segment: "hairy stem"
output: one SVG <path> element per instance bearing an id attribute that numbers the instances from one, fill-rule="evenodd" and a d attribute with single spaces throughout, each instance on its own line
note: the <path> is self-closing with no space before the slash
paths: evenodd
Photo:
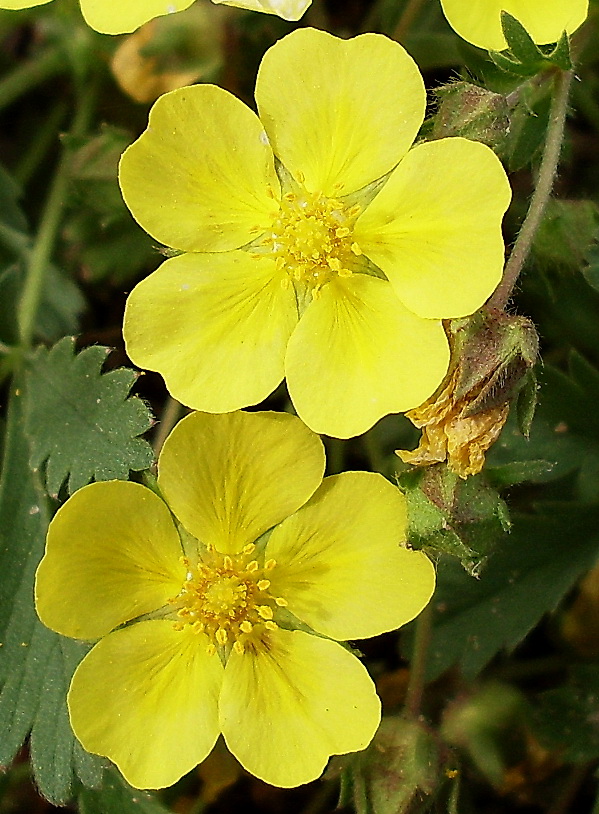
<path id="1" fill-rule="evenodd" d="M 569 93 L 573 77 L 573 71 L 560 71 L 556 76 L 544 149 L 538 176 L 537 184 L 532 196 L 527 214 L 505 267 L 502 281 L 487 304 L 487 310 L 502 310 L 507 304 L 529 253 L 537 230 L 541 222 L 545 208 L 550 198 L 559 162 L 566 119 Z"/>

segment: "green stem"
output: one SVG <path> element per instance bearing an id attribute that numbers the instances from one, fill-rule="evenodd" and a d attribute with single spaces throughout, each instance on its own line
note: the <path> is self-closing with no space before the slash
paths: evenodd
<path id="1" fill-rule="evenodd" d="M 19 162 L 13 174 L 18 183 L 24 188 L 45 158 L 56 139 L 67 112 L 67 103 L 61 100 L 51 111 L 40 125 L 31 142 L 20 158 Z"/>
<path id="2" fill-rule="evenodd" d="M 43 289 L 44 274 L 50 260 L 66 204 L 69 178 L 69 151 L 68 143 L 63 150 L 42 214 L 37 234 L 34 240 L 29 259 L 24 287 L 19 305 L 18 319 L 20 340 L 23 349 L 29 348 L 32 342 L 36 317 Z M 72 127 L 69 136 L 75 138 L 80 138 L 87 131 L 95 105 L 97 86 L 96 81 L 91 81 L 82 88 Z"/>
<path id="3" fill-rule="evenodd" d="M 157 427 L 154 439 L 153 448 L 156 459 L 157 458 L 167 437 L 179 419 L 184 408 L 177 400 L 169 396 L 164 408 L 161 419 Z"/>
<path id="4" fill-rule="evenodd" d="M 533 193 L 527 214 L 505 267 L 502 281 L 487 304 L 487 310 L 503 310 L 507 304 L 532 246 L 536 232 L 541 222 L 545 208 L 550 198 L 559 162 L 564 134 L 568 103 L 568 98 L 573 77 L 573 71 L 560 71 L 556 76 L 545 144 L 536 187 Z"/>
<path id="5" fill-rule="evenodd" d="M 21 64 L 0 81 L 0 110 L 8 106 L 18 98 L 39 84 L 67 69 L 68 64 L 61 49 L 57 47 L 49 47 L 34 58 Z"/>
<path id="6" fill-rule="evenodd" d="M 421 613 L 416 622 L 416 631 L 410 667 L 410 671 L 405 703 L 405 713 L 414 720 L 420 716 L 421 705 L 425 684 L 426 666 L 432 631 L 432 599 Z"/>

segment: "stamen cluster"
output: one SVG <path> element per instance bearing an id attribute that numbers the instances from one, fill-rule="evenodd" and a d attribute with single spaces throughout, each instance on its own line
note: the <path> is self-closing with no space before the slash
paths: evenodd
<path id="1" fill-rule="evenodd" d="M 361 208 L 356 205 L 347 208 L 341 200 L 326 197 L 320 193 L 312 193 L 302 190 L 297 192 L 288 192 L 282 198 L 279 211 L 273 222 L 271 233 L 264 240 L 262 245 L 269 249 L 274 255 L 278 268 L 285 270 L 292 281 L 305 283 L 311 290 L 314 297 L 335 273 L 342 277 L 351 276 L 356 257 L 362 254 L 359 245 L 352 238 L 354 225 Z"/>
<path id="2" fill-rule="evenodd" d="M 276 608 L 287 606 L 286 600 L 281 597 L 273 597 L 269 591 L 271 582 L 266 576 L 276 567 L 276 560 L 270 559 L 261 567 L 256 559 L 252 558 L 256 547 L 250 543 L 237 555 L 223 555 L 212 546 L 207 547 L 201 560 L 194 564 L 186 557 L 181 558 L 187 570 L 186 581 L 178 595 L 171 600 L 177 611 L 176 629 L 181 630 L 189 624 L 196 632 L 205 634 L 209 637 L 208 652 L 215 653 L 218 648 L 232 648 L 241 654 L 248 648 L 268 648 L 268 634 L 279 627 L 273 618 Z"/>

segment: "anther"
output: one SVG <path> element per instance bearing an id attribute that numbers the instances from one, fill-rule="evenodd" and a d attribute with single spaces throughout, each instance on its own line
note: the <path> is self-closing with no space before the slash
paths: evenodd
<path id="1" fill-rule="evenodd" d="M 246 570 L 250 572 L 254 572 L 259 569 L 258 568 L 258 562 L 254 560 L 248 563 L 246 567 Z"/>
<path id="2" fill-rule="evenodd" d="M 276 597 L 275 599 L 275 603 L 280 607 L 287 607 L 288 605 L 288 601 L 282 597 Z"/>
<path id="3" fill-rule="evenodd" d="M 356 256 L 360 256 L 363 254 L 361 249 L 357 242 L 355 242 L 351 244 L 351 250 Z"/>
<path id="4" fill-rule="evenodd" d="M 278 629 L 278 625 L 273 621 L 266 621 L 265 623 L 265 627 L 266 629 L 271 631 L 276 630 Z"/>
<path id="5" fill-rule="evenodd" d="M 244 648 L 242 644 L 239 640 L 236 640 L 233 645 L 233 648 L 236 653 L 242 656 L 244 652 Z"/>
<path id="6" fill-rule="evenodd" d="M 263 619 L 267 620 L 271 620 L 273 617 L 273 613 L 272 609 L 268 606 L 258 606 L 256 609 L 258 613 Z"/>
<path id="7" fill-rule="evenodd" d="M 259 591 L 263 592 L 267 590 L 270 586 L 270 580 L 264 579 L 257 582 L 257 586 L 259 590 Z"/>
<path id="8" fill-rule="evenodd" d="M 207 646 L 206 648 L 208 655 L 213 656 L 216 652 L 216 648 L 214 644 L 210 642 Z"/>
<path id="9" fill-rule="evenodd" d="M 233 562 L 230 556 L 226 555 L 225 555 L 223 559 L 223 565 L 224 569 L 229 570 L 231 570 L 233 566 Z"/>
<path id="10" fill-rule="evenodd" d="M 242 621 L 239 627 L 242 632 L 247 634 L 251 633 L 253 629 L 253 625 L 248 621 L 250 620 L 246 620 Z"/>
<path id="11" fill-rule="evenodd" d="M 276 565 L 276 560 L 271 558 L 271 559 L 267 560 L 264 566 L 265 570 L 272 570 Z"/>
<path id="12" fill-rule="evenodd" d="M 228 639 L 228 634 L 226 630 L 220 627 L 216 632 L 216 638 L 219 644 L 224 646 Z"/>

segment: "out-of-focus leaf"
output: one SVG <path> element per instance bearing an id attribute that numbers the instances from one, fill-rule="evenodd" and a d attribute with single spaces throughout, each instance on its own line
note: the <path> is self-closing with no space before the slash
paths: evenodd
<path id="1" fill-rule="evenodd" d="M 46 480 L 49 494 L 56 495 L 68 475 L 68 491 L 72 493 L 92 480 L 127 479 L 131 470 L 143 470 L 151 464 L 153 457 L 150 444 L 138 437 L 152 425 L 151 413 L 142 399 L 127 396 L 137 377 L 134 371 L 122 368 L 102 374 L 101 369 L 110 350 L 104 347 L 92 346 L 75 355 L 73 337 L 65 337 L 49 350 L 42 348 L 38 350 L 28 377 L 27 428 L 31 438 L 31 465 L 36 468 L 46 462 Z"/>
<path id="2" fill-rule="evenodd" d="M 579 665 L 573 669 L 570 679 L 564 686 L 543 693 L 538 696 L 534 717 L 535 731 L 540 740 L 551 748 L 559 750 L 560 757 L 567 762 L 582 763 L 599 759 L 599 667 L 595 665 Z"/>
<path id="3" fill-rule="evenodd" d="M 428 676 L 432 679 L 454 664 L 459 664 L 466 678 L 471 679 L 501 650 L 513 650 L 538 623 L 545 614 L 553 611 L 581 574 L 593 564 L 599 552 L 599 506 L 567 505 L 559 508 L 539 507 L 538 514 L 517 516 L 514 520 L 513 530 L 489 560 L 479 579 L 471 579 L 457 563 L 446 558 L 439 565 L 437 590 L 434 600 L 436 612 L 428 663 Z"/>
<path id="4" fill-rule="evenodd" d="M 541 384 L 539 394 L 539 404 L 531 427 L 530 438 L 524 438 L 517 427 L 515 416 L 510 417 L 500 437 L 490 452 L 488 458 L 489 475 L 496 482 L 501 481 L 503 468 L 508 467 L 508 472 L 527 463 L 536 465 L 532 468 L 528 467 L 528 480 L 540 483 L 558 479 L 579 470 L 577 497 L 589 502 L 599 498 L 599 484 L 588 478 L 587 473 L 595 473 L 599 459 L 599 372 L 579 354 L 572 352 L 567 374 L 547 364 L 540 372 Z M 542 466 L 541 461 L 547 462 L 547 467 Z"/>
<path id="5" fill-rule="evenodd" d="M 536 233 L 532 251 L 537 265 L 541 267 L 551 265 L 577 271 L 583 264 L 596 240 L 599 221 L 599 207 L 591 200 L 561 200 L 551 199 L 548 204 L 542 221 Z"/>
<path id="6" fill-rule="evenodd" d="M 80 814 L 166 814 L 169 810 L 149 793 L 129 786 L 116 770 L 110 769 L 105 772 L 101 789 L 83 789 L 79 795 L 78 800 Z"/>
<path id="7" fill-rule="evenodd" d="M 95 785 L 100 780 L 102 765 L 99 759 L 84 752 L 72 734 L 66 707 L 66 693 L 74 669 L 86 651 L 85 645 L 64 638 L 44 627 L 36 616 L 33 600 L 34 573 L 43 552 L 48 516 L 47 499 L 37 474 L 29 466 L 29 446 L 24 430 L 24 390 L 17 386 L 11 397 L 0 488 L 0 638 L 2 644 L 0 664 L 0 764 L 9 765 L 31 730 L 31 752 L 34 777 L 42 793 L 55 804 L 65 804 L 72 795 L 76 775 L 85 784 Z"/>

